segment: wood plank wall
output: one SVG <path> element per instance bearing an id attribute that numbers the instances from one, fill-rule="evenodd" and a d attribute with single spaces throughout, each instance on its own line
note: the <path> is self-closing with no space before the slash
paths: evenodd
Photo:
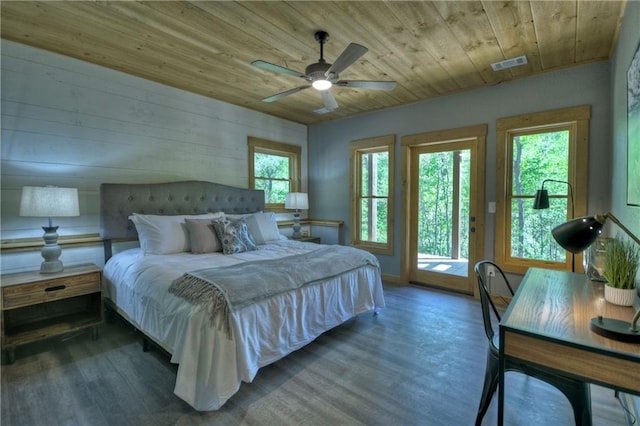
<path id="1" fill-rule="evenodd" d="M 60 235 L 90 234 L 99 232 L 99 185 L 103 182 L 158 182 L 195 179 L 212 181 L 246 188 L 248 181 L 247 136 L 253 136 L 302 146 L 302 179 L 305 192 L 307 177 L 307 127 L 303 125 L 165 86 L 98 66 L 8 41 L 1 40 L 1 76 L 2 80 L 1 103 L 2 120 L 1 159 L 1 236 L 2 240 L 40 236 L 47 219 L 19 217 L 19 201 L 23 185 L 78 187 L 81 217 L 53 219 Z M 2 254 L 0 267 L 3 274 L 37 268 L 42 260 L 38 251 Z M 86 262 L 103 263 L 102 246 L 63 249 L 62 260 L 67 264 Z"/>

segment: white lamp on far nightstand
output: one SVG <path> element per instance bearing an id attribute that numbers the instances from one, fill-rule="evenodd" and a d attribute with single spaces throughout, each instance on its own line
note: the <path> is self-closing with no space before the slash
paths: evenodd
<path id="1" fill-rule="evenodd" d="M 20 206 L 20 216 L 33 217 L 48 217 L 48 226 L 42 228 L 45 232 L 43 236 L 45 244 L 41 251 L 42 257 L 45 259 L 41 265 L 40 273 L 45 274 L 63 271 L 63 265 L 59 258 L 61 253 L 61 249 L 57 243 L 58 237 L 57 231 L 58 227 L 52 225 L 52 217 L 66 217 L 79 216 L 79 210 L 78 193 L 76 188 L 64 188 L 52 186 L 40 187 L 25 186 L 22 190 L 22 194 Z"/>
<path id="2" fill-rule="evenodd" d="M 295 209 L 296 211 L 294 214 L 293 237 L 295 239 L 301 239 L 301 234 L 300 229 L 301 229 L 299 217 L 300 215 L 300 210 L 308 210 L 308 195 L 305 193 L 295 192 L 291 192 L 286 195 L 285 208 L 288 209 Z"/>

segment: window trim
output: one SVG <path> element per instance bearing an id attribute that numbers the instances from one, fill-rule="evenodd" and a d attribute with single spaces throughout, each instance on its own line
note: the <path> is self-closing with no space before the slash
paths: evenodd
<path id="1" fill-rule="evenodd" d="M 495 259 L 506 271 L 522 274 L 530 267 L 539 267 L 571 271 L 571 255 L 568 251 L 565 263 L 519 258 L 512 258 L 510 254 L 510 238 L 511 224 L 509 219 L 511 212 L 511 180 L 512 148 L 511 139 L 513 135 L 564 127 L 570 129 L 568 161 L 568 181 L 573 187 L 575 210 L 575 217 L 585 216 L 587 212 L 589 128 L 591 109 L 589 105 L 580 106 L 504 118 L 496 120 L 497 152 L 497 176 L 495 238 Z M 582 254 L 575 255 L 576 272 L 582 272 Z"/>
<path id="2" fill-rule="evenodd" d="M 289 172 L 290 192 L 301 192 L 301 156 L 302 150 L 301 146 L 272 141 L 250 136 L 248 138 L 248 162 L 249 188 L 255 189 L 255 165 L 254 163 L 255 153 L 261 153 L 289 157 Z M 284 207 L 284 203 L 273 203 L 265 204 L 265 210 L 275 212 L 290 212 Z"/>
<path id="3" fill-rule="evenodd" d="M 352 141 L 350 143 L 350 185 L 351 215 L 350 238 L 352 246 L 366 250 L 373 253 L 392 255 L 394 251 L 394 198 L 395 186 L 394 182 L 395 170 L 395 135 L 382 136 Z M 359 229 L 361 229 L 361 210 L 360 206 L 361 190 L 361 154 L 377 153 L 388 152 L 389 158 L 387 206 L 387 243 L 380 243 L 360 240 Z"/>

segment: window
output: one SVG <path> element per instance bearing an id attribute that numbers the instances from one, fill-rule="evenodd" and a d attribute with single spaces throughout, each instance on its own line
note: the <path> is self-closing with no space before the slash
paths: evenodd
<path id="1" fill-rule="evenodd" d="M 351 226 L 351 244 L 375 253 L 388 254 L 393 254 L 393 201 L 394 151 L 395 141 L 393 135 L 350 142 L 350 153 L 352 184 L 351 189 Z"/>
<path id="2" fill-rule="evenodd" d="M 498 181 L 496 221 L 496 259 L 505 270 L 523 274 L 529 266 L 571 270 L 574 261 L 577 271 L 582 263 L 580 255 L 574 258 L 555 242 L 550 232 L 554 227 L 571 219 L 572 211 L 575 217 L 586 215 L 588 131 L 590 114 L 590 106 L 578 107 L 502 119 L 497 120 Z M 550 208 L 542 210 L 533 210 L 535 194 L 546 178 L 564 182 L 545 182 L 550 197 Z M 571 205 L 570 192 L 568 182 L 573 188 L 574 206 Z"/>
<path id="3" fill-rule="evenodd" d="M 273 142 L 249 136 L 248 141 L 249 150 L 248 154 L 249 160 L 249 188 L 265 190 L 265 209 L 272 211 L 285 211 L 284 205 L 287 192 L 296 192 L 300 190 L 301 174 L 300 170 L 301 146 Z"/>

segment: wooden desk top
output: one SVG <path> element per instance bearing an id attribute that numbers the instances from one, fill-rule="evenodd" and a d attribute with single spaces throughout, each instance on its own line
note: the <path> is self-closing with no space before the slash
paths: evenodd
<path id="1" fill-rule="evenodd" d="M 592 352 L 601 353 L 635 362 L 640 363 L 640 344 L 619 342 L 599 335 L 590 330 L 590 320 L 600 314 L 605 317 L 614 318 L 630 322 L 640 304 L 637 300 L 635 308 L 618 306 L 604 301 L 603 291 L 603 283 L 590 281 L 582 274 L 536 268 L 530 268 L 521 283 L 502 320 L 500 327 L 512 332 L 519 333 Z M 640 364 L 634 373 L 640 375 Z"/>

